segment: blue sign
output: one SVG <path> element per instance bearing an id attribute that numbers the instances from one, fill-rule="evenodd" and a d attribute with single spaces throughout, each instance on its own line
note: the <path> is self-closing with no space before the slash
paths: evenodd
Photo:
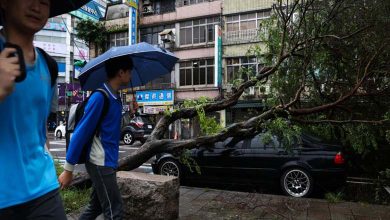
<path id="1" fill-rule="evenodd" d="M 97 2 L 93 1 L 90 1 L 90 2 L 86 4 L 79 9 L 70 13 L 71 14 L 82 19 L 87 19 L 87 18 L 95 20 L 98 20 L 104 17 L 105 10 L 106 10 L 105 6 L 102 5 Z"/>
<path id="2" fill-rule="evenodd" d="M 131 45 L 136 44 L 136 27 L 137 9 L 133 8 L 131 8 L 131 16 L 132 14 L 131 19 Z"/>
<path id="3" fill-rule="evenodd" d="M 136 91 L 136 100 L 138 104 L 138 105 L 142 106 L 157 105 L 173 105 L 174 103 L 174 90 L 155 90 L 151 91 Z"/>
<path id="4" fill-rule="evenodd" d="M 125 4 L 129 6 L 129 45 L 132 45 L 137 43 L 137 16 L 138 4 L 138 0 L 126 0 L 125 3 Z"/>

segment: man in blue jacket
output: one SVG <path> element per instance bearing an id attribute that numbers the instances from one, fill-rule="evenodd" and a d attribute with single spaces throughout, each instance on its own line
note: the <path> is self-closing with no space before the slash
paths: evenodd
<path id="1" fill-rule="evenodd" d="M 0 0 L 0 21 L 4 27 L 0 36 L 0 145 L 0 219 L 12 220 L 35 219 L 46 220 L 50 219 L 65 220 L 66 216 L 58 190 L 59 186 L 53 160 L 44 146 L 47 140 L 46 121 L 50 112 L 56 112 L 56 98 L 57 85 L 51 83 L 52 77 L 49 70 L 48 61 L 42 51 L 37 50 L 33 44 L 34 35 L 43 28 L 49 18 L 56 15 L 55 10 L 59 3 L 64 3 L 65 0 L 58 0 L 54 1 L 48 0 Z M 17 51 L 13 48 L 5 48 L 5 41 L 20 46 L 26 66 L 26 77 L 23 81 L 15 83 L 16 77 L 21 75 L 20 64 L 22 60 L 13 55 Z M 66 13 L 62 9 L 60 13 Z"/>
<path id="2" fill-rule="evenodd" d="M 131 77 L 131 70 L 133 66 L 132 59 L 128 56 L 123 56 L 106 61 L 106 69 L 108 81 L 103 84 L 103 88 L 109 95 L 109 106 L 108 111 L 98 126 L 98 122 L 103 110 L 105 98 L 103 93 L 97 92 L 93 93 L 86 104 L 84 115 L 76 127 L 69 145 L 63 172 L 58 179 L 63 187 L 68 186 L 72 179 L 72 173 L 75 165 L 79 159 L 83 146 L 89 142 L 93 138 L 87 160 L 85 165 L 93 184 L 93 189 L 90 202 L 86 210 L 79 219 L 94 219 L 103 212 L 105 219 L 122 219 L 122 201 L 116 179 L 116 169 L 118 166 L 118 161 L 122 104 L 120 98 L 117 93 L 120 88 L 129 84 Z M 94 132 L 98 130 L 98 135 Z"/>

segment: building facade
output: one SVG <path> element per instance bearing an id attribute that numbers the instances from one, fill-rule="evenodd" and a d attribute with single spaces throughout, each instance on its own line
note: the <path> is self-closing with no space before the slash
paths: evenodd
<path id="1" fill-rule="evenodd" d="M 94 0 L 83 6 L 81 9 L 49 19 L 43 30 L 37 33 L 34 38 L 34 45 L 43 49 L 47 52 L 57 61 L 59 72 L 58 82 L 59 104 L 58 112 L 59 117 L 58 121 L 63 121 L 70 104 L 81 102 L 85 98 L 86 94 L 82 91 L 79 83 L 75 78 L 78 74 L 80 67 L 74 64 L 80 61 L 89 61 L 90 57 L 88 45 L 76 37 L 75 36 L 76 32 L 75 28 L 79 20 L 84 19 L 90 19 L 98 21 L 103 17 L 105 12 L 106 2 L 102 0 Z"/>
<path id="2" fill-rule="evenodd" d="M 229 95 L 232 91 L 234 84 L 248 80 L 256 74 L 262 67 L 264 62 L 259 57 L 247 52 L 258 46 L 265 52 L 265 45 L 260 36 L 266 31 L 262 25 L 265 20 L 270 17 L 272 5 L 276 2 L 273 0 L 223 0 L 223 16 L 224 20 L 223 37 L 223 55 L 224 77 L 223 90 L 225 95 Z M 250 118 L 262 111 L 264 107 L 263 99 L 269 91 L 269 86 L 254 86 L 243 93 L 237 105 L 227 109 L 224 112 L 227 125 Z"/>
<path id="3" fill-rule="evenodd" d="M 127 0 L 125 4 L 121 2 L 109 4 L 107 8 L 106 19 L 106 25 L 110 32 L 108 47 L 128 45 L 132 33 L 129 28 L 135 19 L 131 19 L 129 7 L 137 7 L 137 15 L 136 19 L 137 29 L 136 36 L 138 42 L 145 42 L 168 49 L 178 57 L 179 61 L 172 72 L 141 87 L 135 89 L 139 92 L 127 91 L 126 100 L 130 110 L 136 101 L 138 102 L 139 112 L 147 114 L 158 114 L 168 109 L 179 108 L 185 100 L 207 97 L 211 99 L 220 99 L 227 96 L 231 93 L 235 83 L 247 80 L 263 67 L 261 59 L 249 54 L 248 50 L 255 46 L 263 47 L 260 37 L 262 31 L 262 21 L 270 16 L 273 0 L 139 0 Z M 245 92 L 237 105 L 212 115 L 224 126 L 244 119 L 263 110 L 262 98 L 270 90 L 266 87 L 254 87 Z M 137 100 L 139 95 L 133 96 L 137 94 L 163 94 L 168 93 L 173 95 L 173 101 L 166 104 L 150 102 L 143 100 Z M 176 126 L 189 128 L 187 134 L 178 130 L 179 136 L 193 137 L 199 135 L 200 129 L 196 120 L 183 120 Z M 221 46 L 217 45 L 222 42 Z"/>

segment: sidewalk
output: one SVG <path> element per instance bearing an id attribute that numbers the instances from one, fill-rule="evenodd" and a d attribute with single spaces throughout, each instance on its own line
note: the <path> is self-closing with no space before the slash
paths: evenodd
<path id="1" fill-rule="evenodd" d="M 223 219 L 238 219 L 242 220 L 263 219 L 272 219 L 323 220 L 361 220 L 365 219 L 370 220 L 390 220 L 390 206 L 371 205 L 348 202 L 337 203 L 333 204 L 329 203 L 325 200 L 315 199 L 302 199 L 273 195 L 249 193 L 197 188 L 181 187 L 180 192 L 180 206 L 179 210 L 180 220 L 199 219 L 203 220 L 210 219 L 216 220 Z"/>
<path id="2" fill-rule="evenodd" d="M 325 200 L 315 199 L 302 199 L 273 195 L 239 192 L 189 187 L 181 186 L 180 191 L 179 220 L 206 220 L 210 219 L 215 220 L 243 220 L 266 219 L 274 220 L 278 219 L 295 220 L 390 220 L 390 206 L 371 205 L 348 202 L 336 203 L 329 203 Z M 77 219 L 78 215 L 68 215 L 69 220 Z M 103 219 L 99 216 L 98 220 Z"/>

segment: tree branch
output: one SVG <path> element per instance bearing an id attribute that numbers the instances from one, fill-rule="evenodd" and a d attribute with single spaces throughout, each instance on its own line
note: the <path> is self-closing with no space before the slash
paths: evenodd
<path id="1" fill-rule="evenodd" d="M 382 47 L 378 49 L 372 57 L 371 57 L 369 61 L 365 67 L 365 71 L 364 75 L 360 80 L 354 87 L 350 92 L 344 95 L 341 95 L 339 99 L 332 103 L 325 104 L 323 105 L 310 108 L 296 109 L 289 109 L 289 112 L 293 115 L 302 115 L 315 113 L 330 109 L 344 102 L 354 95 L 356 92 L 360 87 L 372 73 L 372 72 L 368 71 L 372 63 L 378 56 L 384 47 L 384 45 L 382 45 Z"/>
<path id="2" fill-rule="evenodd" d="M 367 124 L 378 125 L 382 125 L 390 123 L 390 120 L 385 119 L 383 120 L 351 120 L 353 119 L 347 120 L 307 120 L 295 119 L 294 117 L 293 121 L 304 124 L 326 124 L 326 123 L 330 124 L 334 124 L 338 125 L 343 124 Z"/>

